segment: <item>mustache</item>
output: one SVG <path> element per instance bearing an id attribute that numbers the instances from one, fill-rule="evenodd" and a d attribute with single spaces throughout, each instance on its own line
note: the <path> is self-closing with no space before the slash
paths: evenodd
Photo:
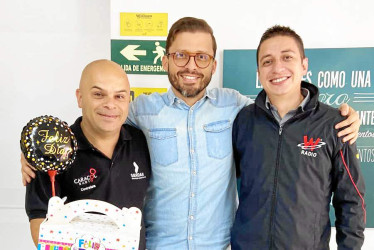
<path id="1" fill-rule="evenodd" d="M 191 71 L 188 69 L 183 69 L 185 70 L 178 71 L 177 75 L 181 76 L 179 75 L 184 74 L 190 74 L 197 75 L 202 78 L 205 76 L 203 74 L 196 71 Z"/>

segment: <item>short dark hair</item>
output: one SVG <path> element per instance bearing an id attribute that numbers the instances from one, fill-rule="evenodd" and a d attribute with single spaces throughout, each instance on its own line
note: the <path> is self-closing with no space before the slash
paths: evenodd
<path id="1" fill-rule="evenodd" d="M 261 38 L 260 42 L 257 48 L 256 57 L 257 65 L 258 67 L 258 59 L 259 61 L 258 55 L 260 48 L 263 42 L 271 38 L 278 36 L 286 36 L 291 37 L 296 41 L 297 45 L 299 48 L 300 54 L 304 60 L 305 56 L 304 47 L 303 42 L 301 38 L 295 31 L 290 28 L 286 26 L 276 25 L 274 25 L 266 30 L 263 34 Z"/>
<path id="2" fill-rule="evenodd" d="M 210 34 L 212 38 L 213 44 L 214 58 L 216 54 L 216 52 L 217 46 L 215 38 L 213 34 L 213 30 L 205 20 L 192 17 L 184 17 L 175 22 L 171 27 L 168 34 L 166 42 L 166 53 L 169 53 L 169 49 L 171 45 L 174 41 L 176 37 L 177 34 L 181 32 L 205 32 Z"/>

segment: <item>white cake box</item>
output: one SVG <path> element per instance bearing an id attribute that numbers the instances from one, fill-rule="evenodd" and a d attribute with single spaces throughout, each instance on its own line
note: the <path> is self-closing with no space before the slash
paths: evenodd
<path id="1" fill-rule="evenodd" d="M 96 200 L 80 200 L 64 204 L 66 198 L 53 197 L 49 200 L 47 218 L 41 223 L 39 234 L 38 250 L 112 250 L 117 249 L 136 250 L 139 246 L 141 223 L 141 211 L 135 207 L 121 209 L 109 203 Z M 94 214 L 87 212 L 95 212 Z"/>

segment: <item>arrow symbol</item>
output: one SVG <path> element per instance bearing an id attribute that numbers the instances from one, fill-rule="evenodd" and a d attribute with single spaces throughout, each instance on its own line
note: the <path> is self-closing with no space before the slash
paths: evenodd
<path id="1" fill-rule="evenodd" d="M 142 55 L 142 56 L 146 55 L 146 50 L 135 50 L 141 45 L 127 45 L 124 49 L 119 52 L 128 60 L 131 61 L 139 61 L 139 60 L 135 55 L 139 56 Z"/>

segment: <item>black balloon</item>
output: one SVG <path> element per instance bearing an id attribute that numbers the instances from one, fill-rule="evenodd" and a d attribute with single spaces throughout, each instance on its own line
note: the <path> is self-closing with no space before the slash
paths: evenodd
<path id="1" fill-rule="evenodd" d="M 52 170 L 56 170 L 58 174 L 68 168 L 75 159 L 77 148 L 77 142 L 75 137 L 69 126 L 66 123 L 55 117 L 44 115 L 30 120 L 23 129 L 20 142 L 22 151 L 27 161 L 39 171 L 47 172 Z"/>

